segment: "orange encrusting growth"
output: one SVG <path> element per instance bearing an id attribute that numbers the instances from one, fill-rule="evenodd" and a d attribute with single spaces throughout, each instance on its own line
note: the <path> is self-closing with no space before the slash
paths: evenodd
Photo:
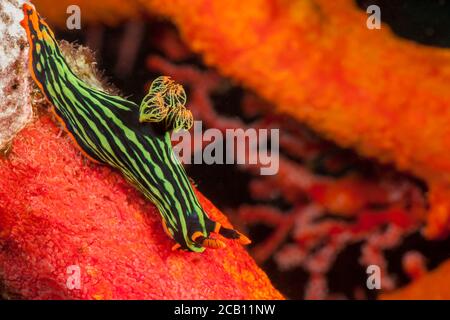
<path id="1" fill-rule="evenodd" d="M 170 251 L 171 241 L 164 233 L 156 207 L 144 199 L 119 175 L 106 167 L 92 164 L 81 156 L 66 135 L 60 138 L 61 132 L 48 116 L 44 115 L 21 132 L 14 141 L 12 154 L 0 161 L 0 273 L 3 286 L 6 290 L 2 294 L 31 299 L 61 298 L 92 299 L 282 299 L 281 295 L 240 245 L 224 240 L 228 246 L 220 250 L 208 250 L 202 254 Z M 202 205 L 208 213 L 225 225 L 229 225 L 224 216 L 202 195 L 198 194 Z M 71 290 L 66 285 L 74 269 L 69 266 L 79 266 L 81 278 L 80 288 Z"/>
<path id="2" fill-rule="evenodd" d="M 446 300 L 450 299 L 450 277 L 448 276 L 450 273 L 450 260 L 447 260 L 434 270 L 422 276 L 417 280 L 411 284 L 405 287 L 390 293 L 382 294 L 379 298 L 386 300 L 408 299 L 413 300 L 420 300 L 424 299 L 429 300 Z"/>

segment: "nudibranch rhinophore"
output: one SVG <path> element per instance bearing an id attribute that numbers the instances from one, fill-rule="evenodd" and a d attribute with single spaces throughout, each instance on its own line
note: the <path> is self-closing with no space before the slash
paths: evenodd
<path id="1" fill-rule="evenodd" d="M 183 129 L 189 129 L 193 123 L 192 113 L 185 108 L 186 96 L 184 89 L 168 77 L 159 77 L 152 84 L 148 94 L 143 100 L 140 106 L 124 98 L 106 93 L 91 87 L 78 78 L 67 64 L 52 31 L 40 16 L 32 5 L 23 4 L 24 19 L 21 23 L 26 31 L 30 48 L 29 66 L 33 79 L 52 106 L 52 110 L 81 151 L 89 158 L 97 163 L 106 164 L 116 169 L 146 197 L 158 207 L 165 232 L 177 242 L 173 248 L 201 252 L 206 248 L 220 248 L 225 246 L 225 242 L 209 237 L 212 232 L 237 241 L 244 245 L 251 242 L 248 238 L 234 229 L 226 228 L 219 223 L 210 219 L 199 203 L 185 170 L 173 152 L 170 136 L 171 132 Z"/>

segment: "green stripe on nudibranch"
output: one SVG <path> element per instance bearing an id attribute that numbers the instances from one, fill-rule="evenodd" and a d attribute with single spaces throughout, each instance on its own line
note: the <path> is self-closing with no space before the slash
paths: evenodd
<path id="1" fill-rule="evenodd" d="M 31 5 L 25 4 L 23 8 L 25 17 L 22 24 L 27 33 L 30 49 L 30 70 L 34 80 L 53 107 L 54 112 L 73 138 L 80 149 L 90 158 L 100 163 L 109 165 L 116 169 L 146 197 L 158 207 L 166 233 L 178 243 L 175 247 L 198 252 L 203 251 L 205 247 L 216 248 L 225 246 L 222 241 L 210 238 L 211 232 L 217 232 L 227 238 L 239 240 L 243 244 L 250 243 L 247 238 L 235 230 L 222 227 L 207 216 L 200 204 L 182 165 L 173 155 L 170 132 L 190 128 L 194 122 L 191 112 L 185 108 L 186 96 L 183 87 L 167 77 L 159 77 L 152 84 L 149 91 L 140 106 L 119 96 L 115 96 L 90 87 L 76 76 L 67 64 L 53 33 Z"/>

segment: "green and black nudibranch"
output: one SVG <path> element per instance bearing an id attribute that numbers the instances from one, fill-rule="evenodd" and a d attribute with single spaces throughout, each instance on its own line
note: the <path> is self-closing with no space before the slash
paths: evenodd
<path id="1" fill-rule="evenodd" d="M 148 94 L 139 106 L 133 102 L 92 88 L 77 77 L 67 64 L 52 31 L 30 4 L 24 4 L 23 9 L 25 17 L 21 24 L 26 30 L 30 48 L 30 70 L 34 80 L 42 92 L 52 105 L 52 109 L 83 153 L 96 162 L 107 164 L 120 171 L 124 177 L 158 207 L 165 232 L 178 243 L 173 247 L 199 252 L 207 248 L 219 248 L 225 245 L 221 240 L 209 238 L 212 231 L 227 238 L 237 240 L 244 245 L 250 243 L 249 239 L 237 231 L 224 227 L 209 218 L 199 203 L 188 177 L 182 165 L 174 155 L 169 134 L 174 130 L 189 129 L 193 123 L 192 113 L 185 107 L 186 95 L 182 86 L 177 84 L 168 77 L 159 77 L 152 84 Z"/>

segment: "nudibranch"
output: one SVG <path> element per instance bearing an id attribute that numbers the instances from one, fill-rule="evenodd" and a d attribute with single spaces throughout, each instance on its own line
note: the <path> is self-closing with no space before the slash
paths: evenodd
<path id="1" fill-rule="evenodd" d="M 183 129 L 189 129 L 193 123 L 192 113 L 185 108 L 186 96 L 184 89 L 168 77 L 159 77 L 152 83 L 149 92 L 140 105 L 119 96 L 112 95 L 89 86 L 76 76 L 66 62 L 52 31 L 31 4 L 23 4 L 24 19 L 21 23 L 26 31 L 30 48 L 29 61 L 29 68 L 35 82 L 49 102 L 57 118 L 82 152 L 89 158 L 97 163 L 109 165 L 117 170 L 148 199 L 156 205 L 160 213 L 164 230 L 176 243 L 173 248 L 201 252 L 208 248 L 220 248 L 226 246 L 223 241 L 210 237 L 211 233 L 217 233 L 226 238 L 235 240 L 244 245 L 251 242 L 247 237 L 233 229 L 223 227 L 220 223 L 210 219 L 199 203 L 189 179 L 182 165 L 174 154 L 170 138 L 171 132 Z"/>

